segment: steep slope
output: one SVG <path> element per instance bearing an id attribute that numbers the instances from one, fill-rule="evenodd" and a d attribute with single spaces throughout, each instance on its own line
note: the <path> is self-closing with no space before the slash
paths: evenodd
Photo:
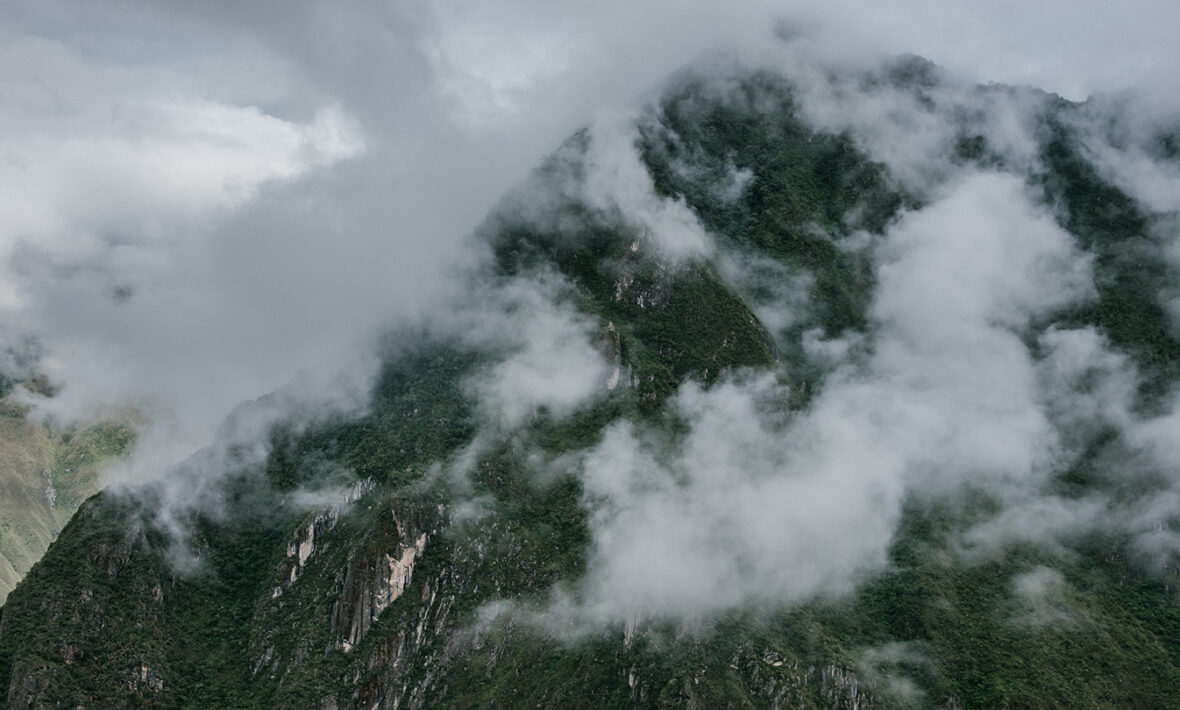
<path id="1" fill-rule="evenodd" d="M 1082 524 L 1079 512 L 1058 533 L 1017 534 L 1054 513 L 1101 509 L 1110 520 L 1173 489 L 1133 430 L 1060 395 L 1071 372 L 1053 350 L 1065 336 L 1109 341 L 1114 374 L 1139 373 L 1131 389 L 1117 390 L 1134 422 L 1165 422 L 1180 360 L 1159 286 L 1173 277 L 1149 226 L 1162 220 L 1104 176 L 1081 137 L 1086 108 L 1032 91 L 1010 91 L 1028 111 L 1033 157 L 1023 164 L 987 130 L 998 86 L 947 91 L 930 65 L 908 58 L 848 82 L 930 110 L 951 101 L 946 169 L 962 171 L 961 183 L 1015 201 L 1017 183 L 1055 211 L 1023 222 L 1055 238 L 1063 228 L 1094 281 L 1081 297 L 984 313 L 979 319 L 1041 368 L 1046 426 L 1061 434 L 1060 455 L 1033 481 L 989 477 L 994 448 L 969 445 L 965 474 L 925 451 L 966 445 L 934 425 L 895 479 L 845 478 L 818 458 L 804 462 L 838 479 L 800 507 L 749 506 L 730 516 L 691 498 L 687 525 L 663 530 L 668 558 L 692 568 L 682 576 L 656 556 L 617 561 L 651 537 L 626 536 L 671 507 L 700 487 L 696 465 L 727 470 L 717 450 L 740 460 L 708 494 L 746 489 L 770 495 L 777 476 L 803 478 L 776 443 L 824 439 L 818 418 L 844 390 L 874 394 L 854 402 L 871 413 L 898 349 L 887 295 L 924 273 L 898 274 L 910 239 L 926 250 L 920 215 L 938 214 L 939 190 L 905 178 L 903 165 L 876 160 L 857 130 L 816 128 L 814 97 L 789 77 L 731 67 L 682 74 L 622 135 L 593 129 L 574 135 L 489 217 L 477 234 L 489 253 L 454 329 L 391 333 L 365 415 L 282 418 L 267 429 L 265 456 L 234 432 L 268 401 L 247 405 L 227 421 L 227 434 L 174 475 L 220 472 L 199 500 L 177 508 L 166 487 L 92 497 L 10 598 L 0 618 L 0 668 L 9 707 L 1071 707 L 1175 707 L 1180 655 L 1175 557 L 1145 552 L 1175 521 L 1144 518 L 1158 537 L 1145 539 L 1131 523 Z M 839 522 L 858 543 L 828 548 L 823 517 Z M 897 451 L 876 441 L 855 466 L 870 470 Z M 1108 394 L 1101 367 L 1089 366 L 1077 387 Z M 922 301 L 954 300 L 962 273 Z M 611 476 L 636 461 L 645 474 L 633 481 Z M 760 534 L 753 542 L 733 532 L 749 517 Z M 984 375 L 990 341 L 975 339 L 985 357 L 966 365 Z M 804 520 L 780 541 L 779 517 Z M 855 422 L 858 407 L 845 406 L 836 421 Z M 903 333 L 923 350 L 920 328 Z"/>
<path id="2" fill-rule="evenodd" d="M 84 500 L 98 491 L 99 472 L 103 464 L 127 449 L 132 437 L 132 431 L 128 422 L 113 419 L 84 427 L 75 427 L 64 430 L 28 419 L 23 408 L 0 399 L 0 604 L 40 557 Z"/>

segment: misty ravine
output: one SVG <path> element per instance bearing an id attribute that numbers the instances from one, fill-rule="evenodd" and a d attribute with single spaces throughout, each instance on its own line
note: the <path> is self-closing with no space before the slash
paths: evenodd
<path id="1" fill-rule="evenodd" d="M 789 708 L 1180 707 L 1180 118 L 1132 95 L 1073 101 L 1037 89 L 970 82 L 912 55 L 858 68 L 830 63 L 784 40 L 784 51 L 760 65 L 717 54 L 674 73 L 641 105 L 609 112 L 568 137 L 496 205 L 463 244 L 456 277 L 425 316 L 401 319 L 325 373 L 311 373 L 232 410 L 209 445 L 179 464 L 161 461 L 151 477 L 127 475 L 83 504 L 0 610 L 0 671 L 7 707 L 454 708 L 582 707 Z M 289 136 L 291 151 L 316 162 L 346 161 L 362 144 L 341 112 L 325 111 Z"/>

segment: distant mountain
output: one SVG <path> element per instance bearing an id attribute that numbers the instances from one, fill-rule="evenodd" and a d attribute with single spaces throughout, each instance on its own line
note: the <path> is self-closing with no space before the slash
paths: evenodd
<path id="1" fill-rule="evenodd" d="M 10 708 L 831 707 L 1180 707 L 1176 412 L 1180 349 L 1174 322 L 1176 210 L 1136 180 L 1177 171 L 1177 121 L 1145 122 L 1123 98 L 1074 103 L 1033 89 L 960 85 L 920 58 L 902 58 L 863 74 L 808 67 L 750 69 L 721 62 L 686 69 L 642 112 L 575 133 L 493 212 L 475 234 L 487 258 L 467 275 L 471 293 L 430 326 L 393 332 L 384 341 L 381 371 L 361 415 L 289 408 L 282 391 L 235 411 L 210 448 L 138 491 L 98 494 L 85 503 L 2 608 L 0 669 Z"/>
<path id="2" fill-rule="evenodd" d="M 0 403 L 0 604 L 41 556 L 82 503 L 99 490 L 99 474 L 103 465 L 127 449 L 134 435 L 129 422 L 113 420 L 62 429 L 27 418 L 22 407 L 3 399 Z"/>

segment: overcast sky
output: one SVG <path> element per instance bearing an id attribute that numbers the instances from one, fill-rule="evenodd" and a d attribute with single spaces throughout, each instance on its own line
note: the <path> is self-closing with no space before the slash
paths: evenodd
<path id="1" fill-rule="evenodd" d="M 0 11 L 0 344 L 36 334 L 47 350 L 43 366 L 64 389 L 47 408 L 65 419 L 129 401 L 139 405 L 181 450 L 201 445 L 234 404 L 277 388 L 304 368 L 345 363 L 359 340 L 385 323 L 426 313 L 451 287 L 446 275 L 464 256 L 463 239 L 496 199 L 566 135 L 607 112 L 632 105 L 669 72 L 708 51 L 729 49 L 755 61 L 773 51 L 776 33 L 796 36 L 833 61 L 863 62 L 880 53 L 917 52 L 971 80 L 1032 84 L 1078 100 L 1093 92 L 1139 86 L 1161 101 L 1172 101 L 1180 60 L 1174 39 L 1180 8 L 1175 2 L 998 1 L 857 3 L 851 0 L 781 3 L 602 2 L 598 3 L 344 0 L 330 3 L 287 0 L 176 2 L 8 0 Z"/>

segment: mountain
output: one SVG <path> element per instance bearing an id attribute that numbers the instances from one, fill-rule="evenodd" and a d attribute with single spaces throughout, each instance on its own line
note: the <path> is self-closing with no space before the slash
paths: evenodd
<path id="1" fill-rule="evenodd" d="M 9 400 L 7 390 L 18 383 L 0 383 L 0 491 L 0 604 L 42 555 L 79 506 L 99 490 L 99 473 L 103 465 L 127 449 L 133 437 L 131 422 L 125 417 L 114 417 L 88 425 L 63 428 L 29 419 L 23 407 Z"/>
<path id="2" fill-rule="evenodd" d="M 84 504 L 8 600 L 0 617 L 0 667 L 9 707 L 368 707 L 1180 707 L 1180 609 L 1177 596 L 1175 401 L 1180 349 L 1173 323 L 1175 209 L 1136 178 L 1177 169 L 1178 122 L 1147 122 L 1124 97 L 1075 103 L 1029 88 L 960 85 L 923 60 L 907 56 L 868 72 L 740 67 L 722 60 L 684 70 L 643 111 L 575 133 L 493 211 L 474 237 L 485 258 L 465 276 L 470 291 L 432 323 L 387 334 L 378 375 L 358 413 L 284 391 L 238 408 L 209 447 L 142 489 L 100 492 Z"/>

